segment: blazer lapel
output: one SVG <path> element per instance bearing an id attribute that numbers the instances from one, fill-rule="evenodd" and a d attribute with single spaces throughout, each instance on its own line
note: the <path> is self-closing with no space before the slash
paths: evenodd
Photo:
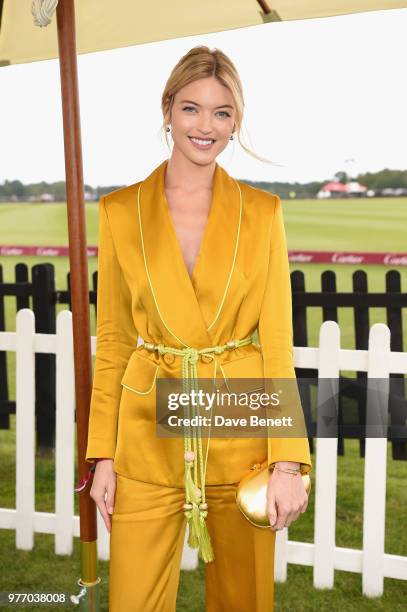
<path id="1" fill-rule="evenodd" d="M 219 318 L 233 279 L 234 266 L 238 250 L 242 209 L 240 188 L 235 180 L 231 178 L 223 168 L 216 163 L 214 174 L 211 205 L 198 256 L 191 280 L 185 264 L 181 248 L 172 221 L 165 193 L 165 172 L 168 160 L 164 160 L 139 186 L 137 192 L 137 209 L 144 264 L 150 288 L 160 317 L 169 334 L 172 343 L 176 340 L 181 344 L 181 348 L 188 346 L 203 347 L 212 345 L 215 326 Z"/>

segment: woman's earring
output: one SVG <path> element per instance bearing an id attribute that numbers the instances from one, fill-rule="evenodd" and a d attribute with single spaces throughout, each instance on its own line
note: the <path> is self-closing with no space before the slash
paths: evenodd
<path id="1" fill-rule="evenodd" d="M 170 125 L 167 125 L 166 128 L 166 132 L 170 132 Z"/>
<path id="2" fill-rule="evenodd" d="M 230 137 L 230 140 L 233 140 L 234 139 L 233 132 L 232 133 Z"/>

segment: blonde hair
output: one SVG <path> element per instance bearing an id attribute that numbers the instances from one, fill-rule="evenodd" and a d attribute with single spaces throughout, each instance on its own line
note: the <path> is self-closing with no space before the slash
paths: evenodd
<path id="1" fill-rule="evenodd" d="M 276 163 L 258 155 L 244 144 L 241 139 L 241 129 L 243 120 L 244 102 L 242 83 L 233 62 L 219 49 L 210 49 L 206 46 L 201 45 L 193 48 L 184 55 L 180 59 L 173 69 L 165 85 L 161 100 L 161 106 L 163 117 L 171 113 L 175 95 L 183 87 L 199 79 L 214 76 L 231 92 L 235 105 L 235 126 L 238 142 L 247 153 L 258 159 L 267 163 L 275 164 Z M 162 126 L 167 146 L 170 150 L 164 119 Z"/>

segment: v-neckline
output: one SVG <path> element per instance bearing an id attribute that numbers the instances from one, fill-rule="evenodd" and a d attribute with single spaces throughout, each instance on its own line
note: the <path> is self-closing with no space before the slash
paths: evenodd
<path id="1" fill-rule="evenodd" d="M 197 259 L 191 277 L 187 269 L 165 196 L 164 172 L 168 160 L 164 161 L 140 183 L 137 192 L 137 212 L 144 268 L 154 304 L 166 331 L 183 346 L 208 346 L 213 342 L 214 327 L 221 315 L 228 293 L 232 293 L 232 300 L 238 290 L 238 283 L 234 273 L 238 249 L 243 210 L 243 198 L 239 183 L 234 179 L 217 163 L 214 171 L 211 204 Z M 237 281 L 232 287 L 233 280 Z"/>
<path id="2" fill-rule="evenodd" d="M 168 160 L 166 160 L 162 176 L 163 207 L 165 210 L 165 216 L 167 220 L 167 225 L 173 241 L 176 246 L 177 255 L 180 260 L 181 266 L 196 296 L 196 289 L 197 285 L 196 278 L 198 269 L 202 259 L 206 242 L 207 242 L 212 220 L 214 213 L 214 199 L 215 175 L 218 171 L 218 165 L 215 161 L 215 167 L 212 178 L 212 184 L 211 201 L 209 211 L 200 243 L 197 257 L 191 274 L 190 276 L 189 271 L 185 262 L 182 250 L 171 214 L 165 190 L 165 176 Z"/>

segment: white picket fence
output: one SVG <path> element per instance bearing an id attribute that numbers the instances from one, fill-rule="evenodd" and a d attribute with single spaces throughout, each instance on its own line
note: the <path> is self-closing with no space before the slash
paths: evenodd
<path id="1" fill-rule="evenodd" d="M 79 517 L 74 515 L 74 489 L 76 476 L 74 472 L 75 429 L 74 416 L 74 382 L 72 328 L 72 316 L 69 310 L 60 312 L 57 318 L 56 334 L 35 333 L 34 313 L 29 309 L 21 309 L 16 316 L 16 332 L 0 332 L 0 350 L 16 351 L 16 509 L 0 508 L 0 528 L 16 530 L 16 548 L 28 550 L 33 548 L 35 532 L 55 534 L 55 554 L 72 554 L 73 538 L 79 536 Z M 334 584 L 334 569 L 362 573 L 363 594 L 370 597 L 380 596 L 383 592 L 384 576 L 407 581 L 407 557 L 384 553 L 387 443 L 386 438 L 366 438 L 364 471 L 363 550 L 335 546 L 337 467 L 337 438 L 317 438 L 313 463 L 315 478 L 313 493 L 315 500 L 314 544 L 288 540 L 288 528 L 276 533 L 275 580 L 286 581 L 288 563 L 313 566 L 313 583 L 316 588 L 332 588 Z M 390 373 L 407 374 L 407 353 L 390 351 L 390 331 L 385 324 L 374 324 L 370 330 L 368 350 L 349 350 L 340 348 L 340 328 L 336 322 L 327 321 L 320 327 L 319 348 L 294 348 L 294 360 L 297 367 L 318 369 L 320 378 L 338 379 L 341 370 L 367 372 L 368 379 L 388 379 Z M 38 352 L 56 354 L 56 467 L 55 513 L 38 512 L 35 508 L 35 356 Z M 98 556 L 106 561 L 109 557 L 109 535 L 98 512 Z M 185 541 L 181 568 L 194 570 L 198 561 L 195 549 L 189 548 Z M 92 354 L 96 354 L 96 337 L 91 337 Z M 325 399 L 318 392 L 318 405 Z"/>

